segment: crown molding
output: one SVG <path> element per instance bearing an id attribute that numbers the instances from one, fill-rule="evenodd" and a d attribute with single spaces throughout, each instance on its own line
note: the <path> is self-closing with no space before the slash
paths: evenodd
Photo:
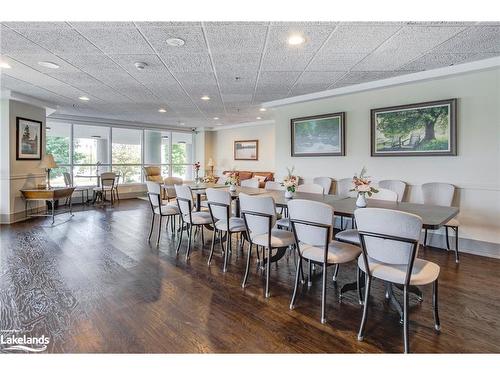
<path id="1" fill-rule="evenodd" d="M 265 125 L 274 125 L 276 121 L 272 120 L 263 120 L 261 121 L 257 121 L 241 123 L 228 125 L 222 125 L 213 127 L 209 127 L 201 129 L 199 130 L 212 131 L 217 131 L 231 129 L 260 126 Z"/>
<path id="2" fill-rule="evenodd" d="M 424 81 L 434 79 L 438 79 L 471 72 L 494 69 L 500 67 L 500 56 L 457 65 L 425 71 L 403 75 L 380 80 L 374 81 L 328 90 L 297 96 L 261 103 L 263 108 L 270 108 L 283 106 L 310 101 L 372 90 Z"/>

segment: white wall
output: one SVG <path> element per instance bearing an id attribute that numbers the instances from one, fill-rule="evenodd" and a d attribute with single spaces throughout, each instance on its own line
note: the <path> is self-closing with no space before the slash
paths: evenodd
<path id="1" fill-rule="evenodd" d="M 275 171 L 275 130 L 273 124 L 258 125 L 245 127 L 238 127 L 214 131 L 211 141 L 212 158 L 215 164 L 215 171 L 216 175 L 220 175 L 223 170 L 237 169 L 238 170 L 261 171 Z M 234 141 L 239 140 L 255 140 L 256 138 L 259 142 L 258 161 L 250 161 L 234 160 Z"/>
<path id="2" fill-rule="evenodd" d="M 366 165 L 370 175 L 377 179 L 400 179 L 411 185 L 408 200 L 420 202 L 420 185 L 425 182 L 436 181 L 452 183 L 459 188 L 455 204 L 460 206 L 461 238 L 500 244 L 500 68 L 488 71 L 470 73 L 451 77 L 358 93 L 275 108 L 274 113 L 276 132 L 275 136 L 276 144 L 275 167 L 278 178 L 283 175 L 287 166 L 295 166 L 296 172 L 307 180 L 316 176 L 330 176 L 336 178 L 349 177 Z M 389 106 L 458 97 L 458 157 L 370 157 L 370 109 Z M 346 157 L 290 157 L 290 118 L 337 112 L 346 111 Z M 472 248 L 472 244 L 464 240 L 462 246 L 469 246 L 469 251 L 482 252 L 477 248 Z M 500 257 L 500 246 L 491 246 L 490 250 Z"/>

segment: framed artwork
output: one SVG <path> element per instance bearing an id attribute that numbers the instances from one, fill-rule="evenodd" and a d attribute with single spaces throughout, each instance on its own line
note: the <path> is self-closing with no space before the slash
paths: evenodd
<path id="1" fill-rule="evenodd" d="M 335 113 L 291 119 L 291 157 L 297 157 L 324 156 L 345 156 L 345 112 Z"/>
<path id="2" fill-rule="evenodd" d="M 371 156 L 453 156 L 457 155 L 457 126 L 456 122 L 457 104 L 457 99 L 444 100 L 381 108 L 371 110 Z"/>
<path id="3" fill-rule="evenodd" d="M 41 160 L 42 154 L 41 147 L 42 149 L 42 122 L 20 117 L 16 117 L 16 160 Z"/>
<path id="4" fill-rule="evenodd" d="M 258 140 L 240 140 L 238 141 L 234 141 L 234 160 L 258 160 Z"/>

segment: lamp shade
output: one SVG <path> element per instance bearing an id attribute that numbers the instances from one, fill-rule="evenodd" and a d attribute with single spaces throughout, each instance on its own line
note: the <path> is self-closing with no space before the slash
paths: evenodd
<path id="1" fill-rule="evenodd" d="M 41 162 L 39 166 L 40 168 L 49 169 L 57 168 L 57 165 L 52 154 L 46 154 Z"/>
<path id="2" fill-rule="evenodd" d="M 213 167 L 214 165 L 213 159 L 211 158 L 209 158 L 207 165 L 209 167 Z"/>

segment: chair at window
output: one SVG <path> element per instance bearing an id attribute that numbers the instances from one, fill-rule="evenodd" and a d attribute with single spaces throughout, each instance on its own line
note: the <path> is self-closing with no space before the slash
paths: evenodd
<path id="1" fill-rule="evenodd" d="M 259 188 L 259 179 L 257 178 L 251 178 L 249 179 L 243 180 L 240 182 L 240 186 L 243 187 L 255 188 Z"/>
<path id="2" fill-rule="evenodd" d="M 245 273 L 242 284 L 242 288 L 245 288 L 249 273 L 251 254 L 253 245 L 262 246 L 267 257 L 264 255 L 263 261 L 266 267 L 266 277 L 265 296 L 267 299 L 270 295 L 269 288 L 272 251 L 275 249 L 284 250 L 293 245 L 295 241 L 293 234 L 289 231 L 277 229 L 273 229 L 276 223 L 276 207 L 273 198 L 268 196 L 252 196 L 240 193 L 239 196 L 241 211 L 245 224 L 246 232 L 246 236 L 249 243 L 248 255 Z"/>
<path id="3" fill-rule="evenodd" d="M 324 194 L 324 189 L 322 185 L 316 184 L 303 184 L 298 186 L 297 187 L 297 192 L 309 193 L 314 194 Z"/>
<path id="4" fill-rule="evenodd" d="M 147 181 L 153 181 L 159 183 L 163 182 L 163 178 L 161 174 L 161 167 L 157 166 L 146 166 L 142 168 L 144 173 L 145 179 Z"/>
<path id="5" fill-rule="evenodd" d="M 201 230 L 201 236 L 202 246 L 204 246 L 204 234 L 203 229 L 205 225 L 212 224 L 212 219 L 209 212 L 203 211 L 193 211 L 194 205 L 192 192 L 190 187 L 185 185 L 175 185 L 176 197 L 182 223 L 181 224 L 181 232 L 176 252 L 178 255 L 182 241 L 183 232 L 187 230 L 188 240 L 188 244 L 186 254 L 186 260 L 188 260 L 191 251 L 193 232 L 194 227 Z"/>
<path id="6" fill-rule="evenodd" d="M 313 179 L 313 183 L 319 185 L 321 185 L 323 188 L 323 193 L 325 194 L 329 194 L 331 187 L 332 183 L 332 179 L 329 177 L 316 177 Z"/>
<path id="7" fill-rule="evenodd" d="M 66 187 L 75 187 L 74 192 L 79 193 L 81 193 L 82 205 L 88 202 L 89 198 L 88 189 L 92 187 L 84 186 L 74 186 L 72 178 L 70 173 L 66 172 L 63 172 L 64 181 Z M 86 198 L 85 200 L 85 196 L 86 194 Z"/>
<path id="8" fill-rule="evenodd" d="M 148 197 L 150 204 L 153 216 L 152 217 L 151 226 L 149 235 L 148 240 L 150 240 L 153 232 L 155 217 L 159 216 L 158 232 L 157 239 L 157 247 L 159 244 L 162 225 L 162 221 L 163 217 L 167 217 L 167 221 L 166 225 L 167 229 L 170 221 L 172 233 L 176 232 L 175 231 L 175 217 L 179 214 L 179 210 L 176 204 L 164 204 L 161 198 L 161 187 L 159 183 L 154 181 L 146 181 L 147 188 L 148 192 Z"/>
<path id="9" fill-rule="evenodd" d="M 423 197 L 423 204 L 445 206 L 449 207 L 452 203 L 455 191 L 455 186 L 447 183 L 426 183 L 421 186 Z M 451 228 L 455 233 L 455 259 L 456 263 L 459 263 L 459 227 L 460 223 L 457 219 L 453 218 L 444 225 L 445 228 L 446 242 L 447 249 L 450 250 L 448 227 Z M 427 229 L 425 229 L 424 246 L 427 246 Z"/>
<path id="10" fill-rule="evenodd" d="M 93 188 L 93 192 L 94 196 L 93 199 L 94 203 L 99 198 L 103 204 L 107 199 L 107 195 L 109 192 L 111 204 L 114 205 L 114 196 L 116 180 L 116 176 L 117 176 L 115 172 L 103 172 L 100 176 L 100 182 L 101 180 L 100 186 Z"/>
<path id="11" fill-rule="evenodd" d="M 295 242 L 300 258 L 297 264 L 294 290 L 289 309 L 293 309 L 295 304 L 300 275 L 302 271 L 302 263 L 303 259 L 307 260 L 309 264 L 309 280 L 311 280 L 312 264 L 323 266 L 323 276 L 321 311 L 321 324 L 326 322 L 325 310 L 326 306 L 326 290 L 327 270 L 328 266 L 342 264 L 350 262 L 356 259 L 361 252 L 359 247 L 349 244 L 331 240 L 332 226 L 334 211 L 332 207 L 324 203 L 307 200 L 297 199 L 288 202 L 289 216 L 295 238 Z"/>
<path id="12" fill-rule="evenodd" d="M 398 180 L 380 180 L 378 184 L 380 188 L 381 188 L 393 191 L 398 194 L 397 201 L 400 202 L 403 200 L 406 189 L 406 183 L 402 181 Z"/>
<path id="13" fill-rule="evenodd" d="M 357 229 L 347 229 L 337 233 L 334 238 L 339 241 L 356 245 L 360 246 L 360 241 Z M 378 193 L 374 193 L 369 199 L 375 199 L 396 202 L 398 197 L 397 193 L 387 189 L 379 188 Z"/>
<path id="14" fill-rule="evenodd" d="M 115 197 L 115 199 L 119 201 L 120 199 L 118 190 L 119 182 L 121 175 L 119 172 L 116 175 L 114 187 L 112 193 L 114 193 Z"/>
<path id="15" fill-rule="evenodd" d="M 223 272 L 227 272 L 227 262 L 232 249 L 232 234 L 240 234 L 246 230 L 244 221 L 242 218 L 231 216 L 231 206 L 232 198 L 231 194 L 226 190 L 208 188 L 206 192 L 209 211 L 212 219 L 212 223 L 214 228 L 210 253 L 208 261 L 208 265 L 210 265 L 213 256 L 217 234 L 220 234 L 221 248 L 224 254 Z M 223 232 L 227 233 L 225 251 L 222 245 L 222 234 Z M 242 248 L 243 243 L 240 239 L 240 247 Z"/>
<path id="16" fill-rule="evenodd" d="M 164 199 L 168 201 L 173 200 L 175 200 L 176 196 L 175 184 L 176 185 L 182 185 L 183 183 L 183 179 L 178 177 L 167 177 L 163 179 L 164 189 L 164 195 L 163 199 Z"/>
<path id="17" fill-rule="evenodd" d="M 422 220 L 419 216 L 399 211 L 375 208 L 364 208 L 355 210 L 355 219 L 358 227 L 362 251 L 362 255 L 358 259 L 358 266 L 365 275 L 365 291 L 363 313 L 357 340 L 363 341 L 368 308 L 372 278 L 382 279 L 389 285 L 395 284 L 403 285 L 403 320 L 404 352 L 409 353 L 409 299 L 408 292 L 410 286 L 433 285 L 433 310 L 436 330 L 440 331 L 440 325 L 438 311 L 438 280 L 440 269 L 437 264 L 417 258 L 417 254 L 422 226 Z M 391 291 L 388 298 L 395 298 Z"/>

